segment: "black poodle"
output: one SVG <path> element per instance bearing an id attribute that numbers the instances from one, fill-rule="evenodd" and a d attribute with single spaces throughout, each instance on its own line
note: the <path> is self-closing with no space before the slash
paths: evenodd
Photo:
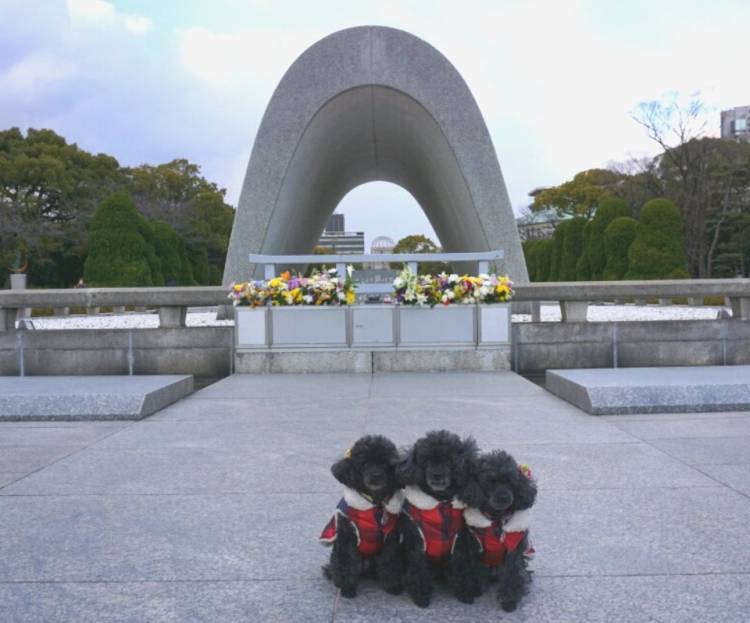
<path id="1" fill-rule="evenodd" d="M 470 576 L 469 539 L 464 522 L 463 513 L 465 505 L 455 498 L 456 493 L 466 486 L 471 462 L 477 454 L 476 444 L 472 438 L 462 439 L 453 433 L 443 430 L 428 433 L 417 441 L 397 468 L 397 476 L 403 485 L 405 498 L 399 524 L 405 559 L 404 587 L 418 606 L 427 607 L 431 599 L 434 577 L 445 574 L 457 598 L 470 604 L 474 598 Z"/>
<path id="2" fill-rule="evenodd" d="M 355 597 L 360 575 L 374 573 L 386 591 L 393 594 L 401 593 L 401 560 L 396 526 L 403 499 L 403 495 L 395 476 L 395 467 L 398 460 L 398 453 L 394 444 L 384 436 L 370 436 L 361 437 L 341 460 L 337 461 L 331 468 L 333 476 L 345 486 L 344 493 L 332 518 L 321 534 L 320 541 L 327 545 L 333 544 L 329 565 L 324 567 L 324 572 L 345 597 Z"/>
<path id="3" fill-rule="evenodd" d="M 497 598 L 500 605 L 506 612 L 515 610 L 522 597 L 527 593 L 531 577 L 527 562 L 534 552 L 529 540 L 529 510 L 536 500 L 537 488 L 527 465 L 518 465 L 512 456 L 503 451 L 494 451 L 480 456 L 472 462 L 472 472 L 466 487 L 457 495 L 468 507 L 464 513 L 468 531 L 472 536 L 469 547 L 472 571 L 472 583 L 477 594 L 481 593 L 484 582 L 496 575 L 498 583 Z"/>

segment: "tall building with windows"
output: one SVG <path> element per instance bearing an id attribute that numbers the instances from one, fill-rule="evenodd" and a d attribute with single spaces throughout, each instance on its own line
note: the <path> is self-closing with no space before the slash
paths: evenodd
<path id="1" fill-rule="evenodd" d="M 343 214 L 333 214 L 329 219 L 327 226 L 319 240 L 318 246 L 331 249 L 334 254 L 364 254 L 365 245 L 364 240 L 364 232 L 345 232 L 345 222 Z"/>
<path id="2" fill-rule="evenodd" d="M 741 140 L 750 142 L 750 106 L 742 106 L 721 112 L 721 138 L 726 139 Z"/>

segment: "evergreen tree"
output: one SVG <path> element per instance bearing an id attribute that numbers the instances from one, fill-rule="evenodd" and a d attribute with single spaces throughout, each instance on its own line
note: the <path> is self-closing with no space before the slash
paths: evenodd
<path id="1" fill-rule="evenodd" d="M 551 251 L 548 281 L 559 281 L 561 280 L 564 243 L 570 220 L 563 220 L 558 223 L 555 229 L 552 240 L 554 244 Z"/>
<path id="2" fill-rule="evenodd" d="M 536 268 L 534 281 L 543 282 L 550 281 L 550 274 L 552 257 L 555 247 L 555 241 L 552 239 L 539 240 L 534 251 L 536 256 L 535 261 Z"/>
<path id="3" fill-rule="evenodd" d="M 579 259 L 583 251 L 584 229 L 587 222 L 584 217 L 576 217 L 569 220 L 567 225 L 563 242 L 563 252 L 560 272 L 558 274 L 558 280 L 563 281 L 575 281 L 577 265 Z"/>
<path id="4" fill-rule="evenodd" d="M 145 220 L 137 211 L 127 193 L 118 192 L 104 200 L 94 214 L 89 225 L 89 245 L 88 254 L 84 266 L 84 278 L 88 286 L 111 287 L 133 287 L 154 285 L 148 259 L 148 245 L 142 234 Z"/>
<path id="5" fill-rule="evenodd" d="M 182 277 L 182 264 L 180 240 L 173 228 L 166 223 L 162 222 L 155 222 L 152 226 L 155 252 L 160 261 L 164 284 L 168 286 L 174 286 L 178 285 Z"/>
<path id="6" fill-rule="evenodd" d="M 592 222 L 588 221 L 585 225 L 583 231 L 583 249 L 576 266 L 576 280 L 581 281 L 588 281 L 592 279 L 590 259 L 590 249 L 592 230 Z"/>
<path id="7" fill-rule="evenodd" d="M 625 201 L 621 199 L 607 199 L 599 207 L 591 221 L 590 230 L 590 235 L 587 246 L 587 253 L 590 269 L 590 278 L 597 281 L 602 279 L 607 260 L 605 250 L 604 233 L 609 224 L 616 218 L 632 216 L 630 210 Z"/>
<path id="8" fill-rule="evenodd" d="M 537 281 L 536 274 L 537 274 L 536 255 L 536 248 L 539 241 L 533 240 L 528 240 L 523 242 L 522 247 L 530 281 Z"/>
<path id="9" fill-rule="evenodd" d="M 636 235 L 637 221 L 630 217 L 618 217 L 611 221 L 604 232 L 604 244 L 606 259 L 606 264 L 602 276 L 605 281 L 622 280 L 628 269 L 628 251 Z"/>
<path id="10" fill-rule="evenodd" d="M 650 200 L 643 206 L 636 230 L 636 236 L 628 251 L 628 266 L 627 279 L 672 279 L 688 277 L 684 238 L 682 228 L 682 220 L 679 212 L 672 202 L 662 198 Z"/>

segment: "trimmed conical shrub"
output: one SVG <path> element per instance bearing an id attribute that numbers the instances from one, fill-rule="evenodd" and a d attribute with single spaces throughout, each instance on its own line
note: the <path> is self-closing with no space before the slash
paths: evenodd
<path id="1" fill-rule="evenodd" d="M 628 251 L 628 269 L 625 279 L 672 279 L 688 277 L 682 221 L 680 214 L 672 202 L 662 198 L 649 200 L 642 208 L 636 230 L 636 236 Z"/>
<path id="2" fill-rule="evenodd" d="M 535 265 L 536 269 L 534 281 L 543 282 L 550 281 L 549 277 L 550 273 L 552 256 L 555 248 L 555 243 L 553 239 L 545 239 L 538 241 L 535 247 Z"/>
<path id="3" fill-rule="evenodd" d="M 576 267 L 576 280 L 581 281 L 587 281 L 592 279 L 590 260 L 590 246 L 592 231 L 591 221 L 588 221 L 583 228 L 583 247 L 581 255 L 578 260 Z"/>
<path id="4" fill-rule="evenodd" d="M 584 230 L 587 220 L 582 217 L 576 217 L 568 221 L 563 242 L 563 251 L 561 267 L 558 276 L 558 281 L 575 281 L 578 261 L 583 252 Z"/>
<path id="5" fill-rule="evenodd" d="M 148 244 L 142 233 L 144 221 L 127 193 L 118 192 L 105 199 L 96 210 L 89 225 L 88 253 L 84 266 L 84 279 L 88 286 L 109 287 L 136 287 L 153 285 L 151 269 L 148 260 Z"/>
<path id="6" fill-rule="evenodd" d="M 604 233 L 609 224 L 616 218 L 632 216 L 629 208 L 623 199 L 609 199 L 602 202 L 591 221 L 590 230 L 586 253 L 589 262 L 590 278 L 594 280 L 602 280 L 607 260 L 605 246 Z"/>
<path id="7" fill-rule="evenodd" d="M 606 262 L 602 277 L 606 280 L 621 280 L 628 271 L 628 251 L 636 235 L 637 221 L 630 217 L 620 217 L 611 221 L 604 232 L 604 243 Z"/>

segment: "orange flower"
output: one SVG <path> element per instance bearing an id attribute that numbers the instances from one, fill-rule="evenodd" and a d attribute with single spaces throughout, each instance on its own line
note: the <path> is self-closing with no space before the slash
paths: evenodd
<path id="1" fill-rule="evenodd" d="M 290 271 L 285 271 L 281 273 L 280 277 L 283 281 L 288 282 L 290 279 L 291 278 Z"/>

